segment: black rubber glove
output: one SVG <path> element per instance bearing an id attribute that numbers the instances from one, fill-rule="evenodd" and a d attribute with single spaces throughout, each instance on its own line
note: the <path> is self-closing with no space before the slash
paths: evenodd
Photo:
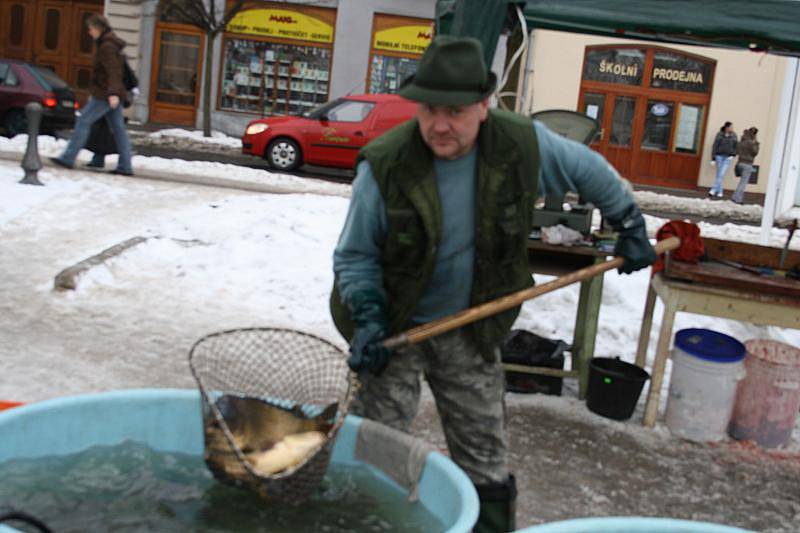
<path id="1" fill-rule="evenodd" d="M 628 274 L 651 265 L 656 259 L 656 254 L 647 237 L 645 221 L 639 209 L 634 203 L 618 216 L 613 219 L 609 218 L 609 222 L 614 230 L 619 233 L 615 249 L 615 255 L 623 257 L 625 261 L 623 265 L 617 272 Z"/>
<path id="2" fill-rule="evenodd" d="M 347 362 L 349 366 L 354 372 L 361 373 L 365 371 L 369 371 L 376 375 L 380 375 L 388 362 L 391 352 L 380 343 L 388 336 L 389 328 L 389 322 L 387 306 L 384 296 L 380 291 L 373 289 L 361 289 L 351 294 L 347 301 L 355 327 L 354 333 L 350 343 L 350 356 Z"/>

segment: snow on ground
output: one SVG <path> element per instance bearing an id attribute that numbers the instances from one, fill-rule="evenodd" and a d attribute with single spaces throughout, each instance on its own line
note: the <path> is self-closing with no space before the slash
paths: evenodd
<path id="1" fill-rule="evenodd" d="M 42 306 L 55 305 L 68 315 L 85 306 L 113 309 L 122 316 L 126 314 L 126 295 L 138 301 L 159 296 L 169 309 L 181 305 L 205 315 L 207 306 L 225 315 L 249 312 L 247 324 L 272 323 L 291 324 L 328 337 L 337 338 L 327 314 L 327 297 L 331 282 L 331 254 L 347 208 L 347 199 L 310 195 L 272 195 L 235 193 L 119 179 L 97 173 L 44 170 L 39 174 L 46 187 L 17 185 L 21 170 L 10 162 L 0 162 L 0 229 L 6 250 L 25 244 L 40 249 L 39 255 L 19 250 L 15 261 L 5 264 L 4 271 L 17 271 L 21 277 L 11 291 L 18 293 L 20 303 L 26 302 L 33 285 Z M 633 362 L 649 274 L 643 270 L 628 276 L 607 272 L 596 349 L 597 356 L 617 356 Z M 540 297 L 524 306 L 517 325 L 547 337 L 571 340 L 580 285 L 574 285 Z M 153 238 L 86 274 L 75 293 L 54 293 L 49 289 L 53 276 L 63 268 L 137 234 Z M 727 333 L 739 339 L 770 338 L 800 346 L 800 332 L 682 313 L 676 316 L 675 330 L 688 327 L 705 327 Z M 760 229 L 749 226 L 702 224 L 703 235 L 753 243 Z M 33 381 L 33 390 L 9 382 L 0 385 L 0 397 L 15 396 L 34 400 L 52 393 Z M 651 235 L 665 220 L 647 216 L 648 228 Z M 786 230 L 774 229 L 773 245 L 783 245 Z M 661 303 L 657 303 L 653 331 L 658 331 Z M 126 320 L 115 320 L 118 333 L 124 336 Z M 650 357 L 654 353 L 657 335 L 650 336 Z M 552 278 L 536 275 L 539 284 Z M 791 246 L 800 250 L 800 237 Z M 3 254 L 8 260 L 17 254 Z"/>
<path id="2" fill-rule="evenodd" d="M 763 213 L 762 206 L 754 204 L 738 205 L 729 200 L 730 194 L 726 200 L 713 200 L 709 198 L 691 198 L 681 197 L 647 191 L 635 191 L 634 195 L 637 203 L 643 210 L 651 210 L 669 213 L 679 213 L 710 218 L 724 218 L 734 216 L 738 219 L 760 223 Z"/>
<path id="3" fill-rule="evenodd" d="M 188 139 L 195 143 L 200 143 L 227 147 L 241 150 L 242 146 L 241 139 L 229 136 L 219 131 L 212 131 L 210 137 L 205 137 L 202 131 L 198 130 L 189 130 L 178 128 L 172 128 L 155 131 L 146 135 L 151 139 L 156 139 L 160 140 L 165 139 L 168 141 L 175 139 Z"/>
<path id="4" fill-rule="evenodd" d="M 343 196 L 349 196 L 350 190 L 349 185 L 301 177 L 223 163 L 204 161 L 191 161 L 134 155 L 132 162 L 134 171 L 141 174 L 178 174 L 258 184 L 268 184 L 279 188 L 302 192 Z M 49 136 L 39 136 L 39 151 L 41 159 L 59 156 L 67 146 L 67 141 Z M 27 144 L 27 135 L 18 135 L 11 139 L 0 137 L 0 153 L 19 153 L 20 157 L 25 152 Z M 76 166 L 80 169 L 81 165 L 89 162 L 92 156 L 89 150 L 81 150 L 78 155 Z M 105 165 L 109 170 L 116 166 L 117 155 L 107 155 Z"/>
<path id="5" fill-rule="evenodd" d="M 139 387 L 195 387 L 186 359 L 190 346 L 205 334 L 232 328 L 259 326 L 286 327 L 317 334 L 345 348 L 329 318 L 327 301 L 332 280 L 332 252 L 346 213 L 347 198 L 309 194 L 273 195 L 134 179 L 96 173 L 45 168 L 39 174 L 46 187 L 19 185 L 22 173 L 17 163 L 0 159 L 0 271 L 5 272 L 0 282 L 0 356 L 4 370 L 0 375 L 0 399 L 34 401 L 61 395 Z M 658 467 L 653 475 L 685 478 L 674 494 L 689 493 L 699 516 L 724 522 L 725 515 L 704 514 L 698 487 L 702 482 L 691 465 L 679 474 L 676 466 L 683 456 L 698 461 L 714 461 L 714 450 L 687 448 L 669 435 L 661 422 L 654 432 L 640 427 L 644 393 L 633 419 L 625 423 L 606 420 L 589 413 L 575 395 L 573 384 L 562 398 L 509 394 L 510 413 L 519 424 L 534 424 L 541 434 L 513 433 L 513 459 L 521 465 L 540 459 L 524 455 L 552 435 L 553 472 L 571 471 L 570 491 L 579 483 L 590 506 L 580 510 L 586 515 L 598 515 L 613 509 L 622 514 L 668 514 L 642 494 L 625 496 L 625 487 L 588 486 L 580 473 L 557 465 L 572 464 L 566 450 L 589 445 L 598 432 L 624 436 L 641 448 L 642 460 Z M 612 271 L 606 274 L 595 354 L 633 361 L 648 281 L 647 271 L 624 276 Z M 580 287 L 573 285 L 526 303 L 516 325 L 551 338 L 571 339 Z M 739 339 L 770 338 L 800 347 L 800 332 L 681 313 L 677 315 L 674 330 L 700 326 L 729 334 Z M 60 270 L 137 234 L 150 238 L 81 277 L 76 291 L 53 291 L 53 278 Z M 539 486 L 522 486 L 522 525 L 572 515 L 569 496 L 553 494 L 551 507 L 540 509 L 530 491 L 552 491 L 554 486 L 543 478 Z M 748 226 L 701 224 L 703 235 L 755 243 L 760 228 Z M 598 465 L 610 458 L 624 463 L 626 451 L 618 437 L 603 437 Z M 416 433 L 439 443 L 441 438 L 428 429 L 432 406 L 429 395 L 421 415 L 423 429 Z M 661 316 L 660 301 L 655 313 L 649 353 L 651 363 Z M 791 523 L 791 512 L 781 507 L 773 524 Z M 800 429 L 796 429 L 787 452 L 800 452 Z M 786 230 L 773 230 L 772 245 L 783 246 Z M 652 235 L 665 220 L 647 216 L 648 230 Z M 668 447 L 651 453 L 654 441 Z M 524 413 L 536 413 L 540 420 L 529 420 Z M 264 180 L 283 179 L 265 172 Z M 609 499 L 629 505 L 608 506 Z M 536 479 L 536 472 L 527 472 L 526 479 Z M 551 278 L 536 275 L 539 284 Z M 160 160 L 139 162 L 159 166 Z M 669 362 L 664 387 L 669 386 Z M 800 237 L 791 246 L 800 250 Z M 645 483 L 643 491 L 656 490 Z M 667 459 L 653 458 L 663 452 Z"/>

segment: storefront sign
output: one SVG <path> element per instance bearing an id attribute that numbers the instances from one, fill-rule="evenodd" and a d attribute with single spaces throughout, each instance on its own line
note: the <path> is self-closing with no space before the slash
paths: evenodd
<path id="1" fill-rule="evenodd" d="M 651 106 L 651 112 L 654 116 L 661 117 L 665 116 L 670 113 L 670 108 L 666 105 L 662 103 L 657 103 Z"/>
<path id="2" fill-rule="evenodd" d="M 252 9 L 238 13 L 229 23 L 226 30 L 234 33 L 299 40 L 323 43 L 332 43 L 334 32 L 333 26 L 317 18 L 295 11 L 280 9 Z"/>
<path id="3" fill-rule="evenodd" d="M 599 66 L 599 72 L 612 74 L 616 76 L 633 77 L 637 77 L 638 75 L 639 69 L 637 64 L 625 64 L 608 62 L 602 59 Z"/>
<path id="4" fill-rule="evenodd" d="M 641 85 L 643 76 L 645 54 L 643 50 L 635 48 L 605 48 L 593 49 L 589 48 L 586 53 L 583 74 L 583 79 L 586 80 L 628 85 Z"/>
<path id="5" fill-rule="evenodd" d="M 710 88 L 710 80 L 712 72 L 712 63 L 703 59 L 686 55 L 676 51 L 659 50 L 654 52 L 650 85 L 654 88 L 693 92 L 708 92 Z"/>
<path id="6" fill-rule="evenodd" d="M 408 25 L 384 29 L 376 32 L 374 37 L 373 48 L 377 50 L 381 50 L 417 54 L 422 54 L 431 41 L 432 35 L 431 25 Z"/>
<path id="7" fill-rule="evenodd" d="M 676 81 L 690 83 L 704 84 L 703 72 L 694 72 L 676 69 L 658 68 L 653 68 L 652 80 L 663 80 Z"/>

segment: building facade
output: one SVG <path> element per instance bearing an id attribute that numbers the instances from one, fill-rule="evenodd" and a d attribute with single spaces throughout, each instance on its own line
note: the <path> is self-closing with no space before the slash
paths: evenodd
<path id="1" fill-rule="evenodd" d="M 85 22 L 92 13 L 102 13 L 105 7 L 103 0 L 0 0 L 0 57 L 20 60 L 38 64 L 51 68 L 75 89 L 79 101 L 84 102 L 88 95 L 94 44 L 85 29 Z"/>
<path id="2" fill-rule="evenodd" d="M 435 4 L 432 0 L 248 0 L 244 8 L 210 44 L 203 32 L 163 7 L 170 2 L 187 6 L 192 0 L 0 0 L 0 57 L 17 58 L 48 65 L 76 88 L 80 99 L 86 98 L 94 46 L 85 30 L 85 19 L 94 12 L 104 12 L 118 35 L 127 42 L 126 55 L 139 76 L 141 93 L 127 114 L 134 121 L 198 127 L 202 124 L 203 84 L 207 75 L 211 80 L 210 103 L 212 128 L 239 137 L 249 121 L 264 116 L 301 113 L 335 97 L 362 92 L 396 92 L 401 81 L 416 70 L 417 62 L 431 38 Z M 546 109 L 569 109 L 590 115 L 600 122 L 601 130 L 591 146 L 606 157 L 625 177 L 637 184 L 689 189 L 709 187 L 716 171 L 710 164 L 713 139 L 723 122 L 731 121 L 738 135 L 747 127 L 758 127 L 761 150 L 748 192 L 764 193 L 774 157 L 775 132 L 779 130 L 782 98 L 789 60 L 772 55 L 694 46 L 674 46 L 536 29 L 521 85 L 527 88 L 522 108 L 527 114 Z M 736 186 L 732 169 L 724 184 L 728 190 Z M 217 1 L 218 17 L 233 1 Z M 800 186 L 791 190 L 800 202 Z"/>
<path id="3" fill-rule="evenodd" d="M 348 0 L 276 1 L 250 0 L 211 43 L 206 43 L 206 35 L 174 12 L 165 12 L 163 0 L 105 0 L 105 11 L 113 27 L 134 30 L 120 36 L 133 45 L 128 50 L 128 58 L 135 56 L 142 91 L 133 108 L 132 118 L 138 121 L 198 127 L 202 123 L 203 91 L 207 55 L 211 57 L 209 73 L 211 80 L 211 119 L 213 128 L 238 137 L 250 120 L 266 116 L 301 113 L 333 98 L 352 93 L 397 91 L 401 79 L 414 71 L 420 55 L 430 41 L 435 3 L 427 0 Z M 219 15 L 234 2 L 218 2 Z"/>
<path id="4" fill-rule="evenodd" d="M 726 121 L 730 121 L 738 135 L 746 128 L 757 126 L 761 150 L 755 161 L 759 170 L 752 178 L 747 191 L 765 193 L 772 157 L 773 137 L 778 125 L 780 100 L 787 58 L 742 51 L 692 46 L 676 46 L 542 30 L 536 30 L 528 66 L 528 91 L 525 109 L 531 112 L 547 109 L 569 109 L 590 115 L 600 121 L 601 129 L 591 146 L 606 157 L 623 176 L 638 184 L 688 189 L 711 186 L 716 170 L 710 163 L 714 137 Z M 732 166 L 724 183 L 726 189 L 736 188 Z"/>

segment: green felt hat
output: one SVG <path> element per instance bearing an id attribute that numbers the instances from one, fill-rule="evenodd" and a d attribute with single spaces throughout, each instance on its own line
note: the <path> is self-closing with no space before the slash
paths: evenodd
<path id="1" fill-rule="evenodd" d="M 488 70 L 483 58 L 482 46 L 477 39 L 443 35 L 434 38 L 420 59 L 417 72 L 404 80 L 397 94 L 408 99 L 432 105 L 469 105 L 482 100 L 492 94 L 497 81 L 494 73 Z"/>

